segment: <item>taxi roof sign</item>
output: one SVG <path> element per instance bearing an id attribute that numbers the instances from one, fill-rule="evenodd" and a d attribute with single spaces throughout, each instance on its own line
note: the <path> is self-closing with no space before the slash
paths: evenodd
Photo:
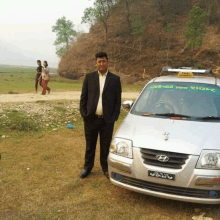
<path id="1" fill-rule="evenodd" d="M 163 67 L 161 72 L 160 75 L 163 75 L 161 74 L 166 73 L 173 74 L 181 72 L 186 72 L 190 73 L 189 72 L 197 74 L 211 74 L 215 76 L 216 77 L 212 70 L 213 69 L 206 69 L 208 70 L 200 69 L 194 69 L 187 67 L 183 67 L 176 69 L 178 68 Z"/>
<path id="2" fill-rule="evenodd" d="M 180 72 L 185 72 L 200 73 L 201 74 L 206 72 L 208 70 L 204 70 L 192 69 L 170 69 L 169 67 L 168 72 L 172 72 L 176 73 L 182 71 Z"/>
<path id="3" fill-rule="evenodd" d="M 189 67 L 172 68 L 168 67 L 163 67 L 162 72 L 176 73 L 183 72 L 189 72 L 202 74 L 207 73 L 212 73 L 212 70 L 210 69 L 205 70 L 203 69 L 193 69 Z"/>
<path id="4" fill-rule="evenodd" d="M 182 72 L 182 71 L 178 73 L 177 77 L 180 78 L 193 78 L 194 76 L 195 75 L 191 72 L 184 72 L 186 71 Z"/>
<path id="5" fill-rule="evenodd" d="M 204 75 L 211 74 L 215 79 L 215 83 L 217 86 L 217 78 L 215 74 L 213 73 L 212 69 L 194 69 L 191 67 L 184 67 L 176 68 L 166 67 L 167 66 L 163 67 L 161 72 L 160 72 L 159 76 L 166 75 L 176 74 L 180 75 L 176 77 L 187 78 L 193 78 L 195 74 L 200 75 Z M 186 73 L 185 75 L 182 73 Z M 181 74 L 178 73 L 182 72 L 181 73 Z"/>

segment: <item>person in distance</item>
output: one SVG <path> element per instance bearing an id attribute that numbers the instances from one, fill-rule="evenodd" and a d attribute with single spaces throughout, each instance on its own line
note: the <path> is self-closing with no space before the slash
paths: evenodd
<path id="1" fill-rule="evenodd" d="M 46 91 L 48 91 L 48 95 L 49 94 L 51 90 L 48 86 L 49 81 L 50 79 L 50 75 L 49 73 L 50 69 L 49 69 L 47 61 L 44 61 L 44 67 L 42 69 L 42 75 L 41 73 L 42 80 L 42 84 L 41 84 L 43 88 L 42 95 L 45 95 L 46 93 Z"/>
<path id="2" fill-rule="evenodd" d="M 35 85 L 35 89 L 37 94 L 38 86 L 38 82 L 41 87 L 41 84 L 42 80 L 41 82 L 42 67 L 41 62 L 40 60 L 37 60 L 37 64 L 38 66 L 36 70 Z"/>

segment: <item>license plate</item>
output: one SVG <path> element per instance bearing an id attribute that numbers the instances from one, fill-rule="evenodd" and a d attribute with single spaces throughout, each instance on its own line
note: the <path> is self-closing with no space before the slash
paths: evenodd
<path id="1" fill-rule="evenodd" d="M 149 169 L 148 174 L 148 176 L 152 177 L 165 179 L 170 180 L 175 180 L 175 175 L 174 174 L 162 173 L 164 172 L 150 171 Z"/>

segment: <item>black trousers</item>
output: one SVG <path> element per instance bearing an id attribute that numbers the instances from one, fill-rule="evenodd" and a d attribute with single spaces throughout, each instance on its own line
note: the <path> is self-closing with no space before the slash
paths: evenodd
<path id="1" fill-rule="evenodd" d="M 41 75 L 42 74 L 36 74 L 35 81 L 35 88 L 37 91 L 38 87 L 38 82 L 41 87 L 41 80 L 39 83 L 39 79 Z"/>
<path id="2" fill-rule="evenodd" d="M 84 126 L 86 142 L 86 146 L 85 159 L 84 169 L 88 170 L 92 170 L 92 169 L 94 165 L 95 153 L 97 142 L 98 134 L 100 138 L 100 162 L 103 170 L 105 173 L 108 169 L 107 158 L 109 153 L 109 149 L 112 137 L 114 125 L 114 123 L 106 123 L 103 118 L 96 118 L 90 121 L 84 121 Z"/>

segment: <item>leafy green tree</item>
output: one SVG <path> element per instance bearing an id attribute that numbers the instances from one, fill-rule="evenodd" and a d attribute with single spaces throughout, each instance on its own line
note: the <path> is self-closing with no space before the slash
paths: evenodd
<path id="1" fill-rule="evenodd" d="M 108 26 L 107 22 L 110 14 L 110 10 L 114 4 L 114 1 L 110 0 L 96 0 L 94 3 L 94 7 L 86 8 L 84 12 L 84 16 L 82 18 L 82 23 L 87 23 L 91 25 L 95 24 L 95 23 L 100 21 L 102 24 L 104 28 L 106 36 L 106 41 L 107 39 L 108 30 Z"/>
<path id="2" fill-rule="evenodd" d="M 86 8 L 84 12 L 84 16 L 82 18 L 82 22 L 80 23 L 88 23 L 90 25 L 94 25 L 95 23 L 98 19 L 97 19 L 98 17 L 97 12 L 95 8 L 89 7 L 90 8 Z"/>
<path id="3" fill-rule="evenodd" d="M 62 55 L 69 47 L 70 43 L 74 38 L 77 34 L 77 32 L 72 28 L 74 28 L 74 24 L 69 20 L 66 20 L 66 18 L 64 15 L 63 17 L 57 20 L 55 25 L 53 26 L 52 27 L 52 32 L 55 32 L 57 36 L 57 38 L 54 43 L 54 45 L 58 46 L 56 48 L 56 53 L 58 56 L 62 56 Z"/>
<path id="4" fill-rule="evenodd" d="M 206 28 L 205 27 L 205 22 L 207 21 L 208 17 L 208 13 L 202 9 L 194 6 L 190 11 L 190 19 L 187 23 L 186 31 L 184 31 L 185 38 L 187 39 L 187 48 L 192 49 L 201 45 L 203 40 Z"/>

